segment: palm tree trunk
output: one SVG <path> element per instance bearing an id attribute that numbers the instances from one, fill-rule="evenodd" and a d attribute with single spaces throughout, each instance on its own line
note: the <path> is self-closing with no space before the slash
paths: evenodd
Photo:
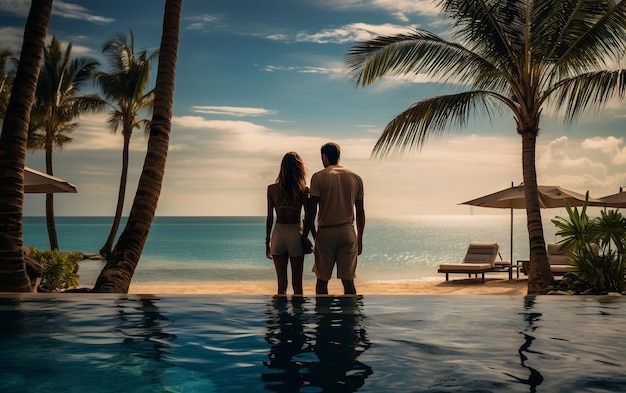
<path id="1" fill-rule="evenodd" d="M 54 197 L 52 193 L 47 193 L 45 198 L 46 218 L 46 222 L 50 245 L 50 250 L 58 250 L 59 248 L 58 241 L 55 224 L 54 209 Z M 53 176 L 52 157 L 52 145 L 50 142 L 50 146 L 46 146 L 46 158 L 45 156 L 47 174 Z"/>
<path id="2" fill-rule="evenodd" d="M 120 224 L 123 211 L 129 164 L 129 148 L 131 133 L 124 131 L 123 158 L 123 163 L 118 194 L 117 206 L 113 223 L 108 237 L 104 245 L 99 251 L 100 255 L 108 258 L 111 252 L 116 235 Z"/>
<path id="3" fill-rule="evenodd" d="M 552 282 L 553 278 L 549 265 L 546 249 L 543 230 L 538 192 L 535 159 L 536 140 L 537 132 L 533 130 L 522 133 L 522 160 L 527 222 L 527 227 L 529 235 L 530 259 L 528 277 L 528 288 L 527 292 L 529 295 L 538 294 L 542 294 L 544 289 Z"/>
<path id="4" fill-rule="evenodd" d="M 126 226 L 119 238 L 112 255 L 98 277 L 93 292 L 127 293 L 134 273 L 149 233 L 150 227 L 155 215 L 163 179 L 169 144 L 175 82 L 175 74 L 178 46 L 182 0 L 166 0 L 157 76 L 154 92 L 154 108 L 146 156 L 135 197 Z"/>
<path id="5" fill-rule="evenodd" d="M 20 58 L 0 137 L 0 209 L 0 291 L 27 292 L 31 290 L 31 283 L 26 271 L 22 247 L 23 240 L 24 169 L 28 129 L 43 53 L 52 6 L 52 0 L 41 0 L 32 3 L 25 27 Z"/>

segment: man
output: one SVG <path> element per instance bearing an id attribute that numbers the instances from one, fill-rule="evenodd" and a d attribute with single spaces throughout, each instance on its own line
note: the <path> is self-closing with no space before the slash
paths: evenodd
<path id="1" fill-rule="evenodd" d="M 337 266 L 337 278 L 341 279 L 344 289 L 344 294 L 356 294 L 354 282 L 357 258 L 362 252 L 362 242 L 365 223 L 363 183 L 361 177 L 347 168 L 339 164 L 340 148 L 337 144 L 329 142 L 321 147 L 321 157 L 324 169 L 313 174 L 311 181 L 310 191 L 305 218 L 304 230 L 302 240 L 306 241 L 309 232 L 313 226 L 316 213 L 318 226 L 315 241 L 315 262 L 313 270 L 317 276 L 316 294 L 328 294 L 328 283 L 335 265 Z M 356 210 L 356 234 L 354 229 L 355 212 Z"/>

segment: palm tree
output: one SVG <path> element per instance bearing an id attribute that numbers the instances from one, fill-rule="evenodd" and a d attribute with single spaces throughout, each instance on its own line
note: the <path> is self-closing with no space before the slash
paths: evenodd
<path id="1" fill-rule="evenodd" d="M 99 63 L 93 59 L 86 57 L 71 58 L 72 47 L 71 42 L 63 51 L 57 38 L 53 37 L 49 45 L 44 48 L 44 59 L 37 87 L 36 100 L 33 110 L 33 118 L 30 125 L 32 132 L 29 138 L 28 147 L 33 150 L 45 150 L 46 173 L 53 176 L 52 153 L 55 148 L 60 149 L 67 143 L 73 141 L 69 135 L 79 125 L 75 121 L 80 115 L 98 111 L 104 108 L 105 102 L 96 95 L 81 95 L 81 90 L 93 83 L 93 78 Z M 58 242 L 54 219 L 54 213 L 53 194 L 46 194 L 46 218 L 51 250 L 58 249 Z"/>
<path id="2" fill-rule="evenodd" d="M 127 293 L 133 275 L 149 233 L 150 227 L 155 215 L 163 179 L 169 143 L 175 82 L 175 72 L 178 46 L 182 0 L 166 0 L 165 7 L 162 38 L 160 46 L 156 84 L 154 91 L 154 107 L 146 155 L 136 194 L 125 229 L 120 236 L 112 253 L 96 282 L 93 292 Z"/>
<path id="3" fill-rule="evenodd" d="M 5 116 L 14 77 L 14 73 L 9 71 L 7 68 L 7 62 L 11 59 L 13 55 L 10 50 L 5 49 L 0 51 L 0 120 L 5 118 Z"/>
<path id="4" fill-rule="evenodd" d="M 135 42 L 134 35 L 131 29 L 129 38 L 119 33 L 104 44 L 103 52 L 108 56 L 110 67 L 110 73 L 100 73 L 96 75 L 96 81 L 101 88 L 105 99 L 109 101 L 112 108 L 108 122 L 114 132 L 121 128 L 123 137 L 122 171 L 120 181 L 116 211 L 112 227 L 104 246 L 100 250 L 100 254 L 107 257 L 110 253 L 120 224 L 124 204 L 129 162 L 129 146 L 133 130 L 142 128 L 147 132 L 149 128 L 149 120 L 137 117 L 141 111 L 151 111 L 153 100 L 153 91 L 145 92 L 149 81 L 152 61 L 157 55 L 156 51 L 150 54 L 145 51 L 136 53 L 134 47 Z"/>
<path id="5" fill-rule="evenodd" d="M 25 27 L 20 57 L 0 137 L 0 208 L 0 291 L 26 292 L 31 290 L 31 283 L 26 271 L 24 255 L 22 250 L 23 240 L 22 224 L 24 193 L 24 169 L 29 121 L 34 100 L 52 6 L 52 0 L 43 0 L 32 3 Z"/>
<path id="6" fill-rule="evenodd" d="M 553 280 L 547 258 L 537 188 L 535 148 L 543 108 L 561 110 L 568 125 L 589 109 L 601 110 L 613 97 L 622 98 L 626 90 L 626 70 L 606 70 L 607 60 L 620 58 L 626 48 L 626 2 L 609 0 L 440 0 L 439 4 L 453 25 L 453 42 L 430 32 L 418 29 L 411 33 L 379 37 L 352 47 L 346 57 L 348 72 L 358 85 L 366 86 L 386 75 L 413 75 L 422 72 L 452 85 L 459 83 L 462 91 L 423 100 L 413 104 L 388 123 L 373 150 L 373 155 L 381 157 L 393 152 L 404 152 L 407 148 L 421 148 L 429 137 L 442 135 L 450 125 L 464 126 L 473 110 L 489 115 L 511 111 L 516 122 L 516 130 L 522 140 L 522 165 L 530 249 L 528 294 L 540 294 Z"/>

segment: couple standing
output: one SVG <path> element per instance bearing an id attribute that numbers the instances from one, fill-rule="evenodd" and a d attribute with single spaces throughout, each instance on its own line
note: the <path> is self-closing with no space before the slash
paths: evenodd
<path id="1" fill-rule="evenodd" d="M 342 282 L 345 294 L 356 294 L 354 281 L 358 255 L 362 253 L 362 242 L 365 223 L 363 183 L 361 177 L 347 168 L 339 164 L 340 148 L 336 143 L 327 143 L 321 147 L 321 158 L 324 169 L 312 174 L 310 190 L 306 186 L 306 168 L 300 156 L 294 152 L 287 153 L 283 158 L 280 171 L 276 183 L 268 186 L 267 196 L 266 243 L 266 254 L 268 258 L 273 259 L 278 279 L 278 294 L 285 294 L 287 289 L 287 266 L 291 260 L 293 294 L 302 294 L 304 251 L 309 232 L 313 232 L 315 239 L 315 260 L 313 270 L 317 277 L 316 294 L 328 294 L 328 284 L 335 265 L 337 266 L 337 276 Z M 302 226 L 301 211 L 305 207 L 305 220 Z M 317 232 L 313 221 L 317 215 Z M 272 222 L 276 211 L 276 225 Z M 356 233 L 354 226 L 356 211 Z"/>

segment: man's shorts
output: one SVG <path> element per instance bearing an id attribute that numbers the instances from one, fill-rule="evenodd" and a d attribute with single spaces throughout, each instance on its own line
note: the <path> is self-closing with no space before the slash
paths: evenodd
<path id="1" fill-rule="evenodd" d="M 343 280 L 354 280 L 357 263 L 358 247 L 356 232 L 352 224 L 318 228 L 315 240 L 315 263 L 313 269 L 318 279 L 326 281 L 330 280 L 334 266 L 337 265 L 337 278 Z"/>
<path id="2" fill-rule="evenodd" d="M 299 257 L 304 255 L 301 239 L 302 233 L 302 224 L 286 224 L 276 223 L 271 237 L 270 250 L 271 255 L 295 257 Z"/>

